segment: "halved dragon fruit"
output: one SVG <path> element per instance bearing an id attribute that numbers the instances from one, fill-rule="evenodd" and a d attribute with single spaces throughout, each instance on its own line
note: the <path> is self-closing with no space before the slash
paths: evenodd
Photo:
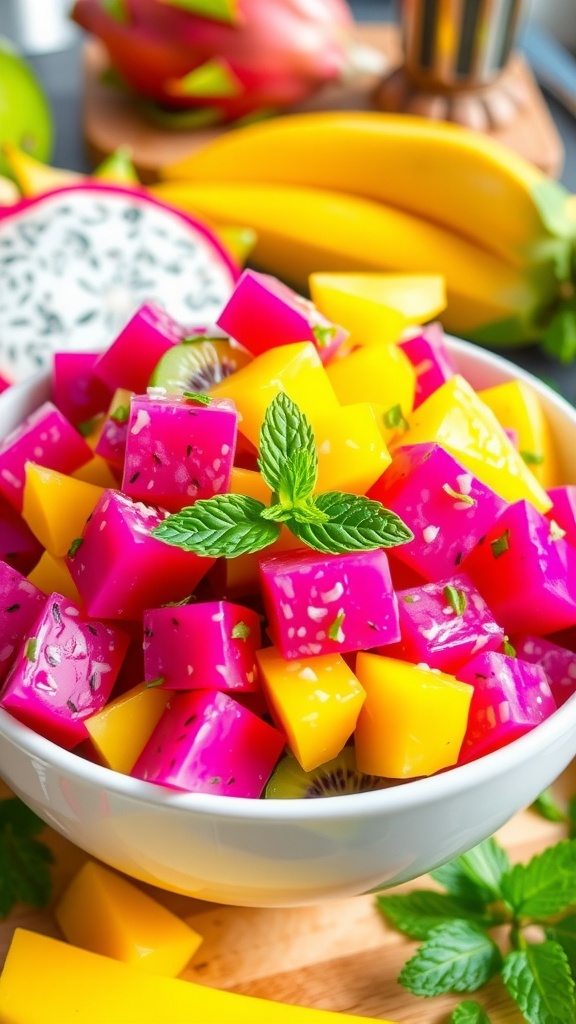
<path id="1" fill-rule="evenodd" d="M 0 561 L 0 681 L 4 679 L 29 628 L 46 602 L 46 595 L 5 562 Z"/>
<path id="2" fill-rule="evenodd" d="M 259 798 L 285 745 L 285 736 L 224 693 L 212 690 L 199 690 L 176 695 L 169 701 L 166 710 L 131 772 L 134 777 L 182 790 L 232 796 Z"/>
<path id="3" fill-rule="evenodd" d="M 355 552 L 337 555 L 325 555 L 309 549 L 300 549 L 261 558 L 259 564 L 263 597 L 271 637 L 285 659 L 295 659 L 305 656 L 340 654 L 395 642 L 400 639 L 397 600 L 392 588 L 387 556 L 383 550 Z"/>
<path id="4" fill-rule="evenodd" d="M 518 659 L 541 666 L 544 670 L 548 679 L 553 696 L 558 706 L 563 705 L 576 690 L 576 653 L 548 639 L 532 635 L 523 634 L 513 638 L 512 642 Z"/>
<path id="5" fill-rule="evenodd" d="M 83 437 L 51 402 L 45 402 L 0 442 L 0 492 L 19 512 L 22 508 L 27 462 L 33 462 L 65 474 L 70 474 L 92 458 L 92 452 Z"/>
<path id="6" fill-rule="evenodd" d="M 54 593 L 45 598 L 42 610 L 30 625 L 28 634 L 5 681 L 0 697 L 0 704 L 15 717 L 41 735 L 67 749 L 71 749 L 89 736 L 83 721 L 104 706 L 110 694 L 128 646 L 129 638 L 118 628 L 86 618 L 80 607 L 61 595 Z"/>
<path id="7" fill-rule="evenodd" d="M 145 610 L 143 622 L 145 679 L 151 681 L 162 679 L 166 689 L 215 689 L 227 692 L 252 692 L 258 689 L 255 652 L 261 647 L 261 632 L 259 615 L 251 609 L 226 601 L 216 601 Z"/>
<path id="8" fill-rule="evenodd" d="M 505 632 L 494 619 L 485 601 L 469 579 L 463 573 L 457 576 L 397 593 L 401 636 L 400 642 L 392 647 L 383 647 L 376 652 L 386 656 L 397 656 L 403 660 L 417 664 L 422 663 L 448 674 L 453 674 L 480 651 L 494 651 L 501 647 Z"/>
<path id="9" fill-rule="evenodd" d="M 506 745 L 536 727 L 557 709 L 544 668 L 498 653 L 492 652 L 477 655 L 458 672 L 456 679 L 474 686 L 468 719 L 467 729 L 458 760 L 459 764 L 468 762 Z"/>
<path id="10" fill-rule="evenodd" d="M 145 609 L 163 603 L 182 600 L 191 594 L 199 581 L 215 561 L 164 543 L 151 535 L 151 531 L 167 516 L 166 512 L 132 500 L 116 490 L 106 490 L 85 527 L 82 537 L 72 547 L 67 560 L 71 575 L 90 614 L 98 618 L 138 620 Z"/>
<path id="11" fill-rule="evenodd" d="M 67 186 L 0 209 L 0 275 L 4 281 L 0 296 L 0 373 L 18 380 L 50 362 L 53 351 L 92 351 L 105 349 L 144 301 L 161 301 L 170 316 L 185 324 L 213 323 L 231 292 L 239 272 L 211 230 L 198 220 L 153 198 L 143 190 L 92 181 Z M 38 301 L 27 300 L 32 290 Z"/>
<path id="12" fill-rule="evenodd" d="M 323 364 L 329 362 L 349 334 L 347 330 L 334 324 L 319 312 L 311 301 L 305 298 L 271 275 L 245 270 L 238 281 L 232 294 L 218 319 L 218 325 L 240 344 L 255 356 L 273 347 L 305 341 L 314 343 Z"/>
<path id="13" fill-rule="evenodd" d="M 122 490 L 133 499 L 151 502 L 171 512 L 176 512 L 200 499 L 211 498 L 228 490 L 236 444 L 238 416 L 233 402 L 227 399 L 208 399 L 208 406 L 183 396 L 166 394 L 163 388 L 150 388 L 147 395 L 138 395 L 131 400 L 123 471 Z"/>
<path id="14" fill-rule="evenodd" d="M 399 342 L 399 346 L 408 357 L 415 370 L 416 381 L 414 403 L 414 410 L 440 386 L 457 372 L 456 365 L 444 342 L 444 333 L 440 323 L 435 322 L 424 327 L 419 333 Z"/>

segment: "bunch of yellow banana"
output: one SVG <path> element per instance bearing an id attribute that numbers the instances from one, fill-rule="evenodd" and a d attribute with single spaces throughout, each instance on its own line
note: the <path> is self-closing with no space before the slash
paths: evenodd
<path id="1" fill-rule="evenodd" d="M 449 304 L 442 320 L 449 331 L 492 344 L 517 344 L 544 339 L 547 348 L 566 360 L 574 355 L 564 333 L 576 334 L 574 290 L 576 224 L 573 203 L 566 190 L 519 156 L 488 137 L 450 124 L 416 117 L 369 112 L 332 111 L 287 116 L 232 130 L 162 172 L 163 180 L 152 189 L 158 197 L 219 223 L 242 223 L 254 229 L 258 239 L 252 255 L 253 263 L 303 289 L 311 271 L 387 271 L 444 274 Z"/>

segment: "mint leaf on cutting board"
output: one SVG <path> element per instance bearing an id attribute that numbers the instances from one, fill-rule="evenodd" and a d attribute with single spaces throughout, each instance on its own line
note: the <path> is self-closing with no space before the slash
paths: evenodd
<path id="1" fill-rule="evenodd" d="M 16 797 L 0 801 L 0 917 L 6 917 L 19 900 L 32 906 L 41 908 L 47 905 L 51 894 L 51 881 L 49 865 L 53 863 L 53 856 L 51 851 L 46 845 L 35 838 L 45 827 L 44 822 Z"/>
<path id="2" fill-rule="evenodd" d="M 564 910 L 576 902 L 576 840 L 563 840 L 532 858 L 526 865 L 516 864 L 502 880 L 502 896 L 519 918 L 529 917 L 541 920 Z"/>
<path id="3" fill-rule="evenodd" d="M 472 992 L 479 988 L 501 969 L 502 957 L 497 944 L 480 928 L 471 922 L 456 919 L 433 929 L 425 942 L 403 968 L 399 976 L 399 982 L 415 995 L 431 996 L 449 992 Z"/>
<path id="4" fill-rule="evenodd" d="M 565 953 L 560 945 L 552 940 L 544 943 L 529 945 L 523 950 L 511 952 L 505 957 L 502 969 L 502 978 L 509 993 L 515 1001 L 529 1024 L 569 1024 L 576 1020 L 576 1003 L 574 995 L 574 983 Z"/>

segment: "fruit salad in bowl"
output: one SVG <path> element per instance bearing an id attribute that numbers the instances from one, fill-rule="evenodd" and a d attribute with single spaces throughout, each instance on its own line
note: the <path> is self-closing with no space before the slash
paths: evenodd
<path id="1" fill-rule="evenodd" d="M 0 515 L 2 519 L 0 646 L 0 774 L 44 820 L 95 856 L 144 881 L 205 899 L 254 906 L 297 905 L 388 887 L 423 873 L 480 842 L 558 776 L 576 751 L 576 510 L 575 411 L 548 387 L 495 355 L 445 336 L 438 323 L 405 331 L 396 342 L 362 330 L 353 294 L 343 291 L 340 324 L 330 319 L 319 288 L 312 304 L 271 276 L 246 270 L 218 315 L 218 334 L 191 333 L 156 303 L 143 304 L 102 353 L 59 352 L 48 373 L 11 388 L 0 399 Z"/>

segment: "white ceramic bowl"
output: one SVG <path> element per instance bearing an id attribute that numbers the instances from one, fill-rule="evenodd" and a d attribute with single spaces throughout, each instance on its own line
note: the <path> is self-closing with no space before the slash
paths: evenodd
<path id="1" fill-rule="evenodd" d="M 375 792 L 315 800 L 260 801 L 199 794 L 179 794 L 101 768 L 53 745 L 0 710 L 0 773 L 10 786 L 38 815 L 73 842 L 101 860 L 143 881 L 206 900 L 261 907 L 290 906 L 355 895 L 407 881 L 458 855 L 490 835 L 522 807 L 528 804 L 561 773 L 576 753 L 576 694 L 550 718 L 514 744 L 474 762 L 434 777 Z M 531 383 L 542 398 L 560 449 L 565 479 L 576 481 L 576 411 L 550 389 L 502 359 L 465 343 L 452 341 L 451 346 L 461 372 L 477 387 L 487 387 L 515 376 Z M 0 398 L 0 437 L 45 397 L 49 386 L 45 377 L 15 387 Z"/>

